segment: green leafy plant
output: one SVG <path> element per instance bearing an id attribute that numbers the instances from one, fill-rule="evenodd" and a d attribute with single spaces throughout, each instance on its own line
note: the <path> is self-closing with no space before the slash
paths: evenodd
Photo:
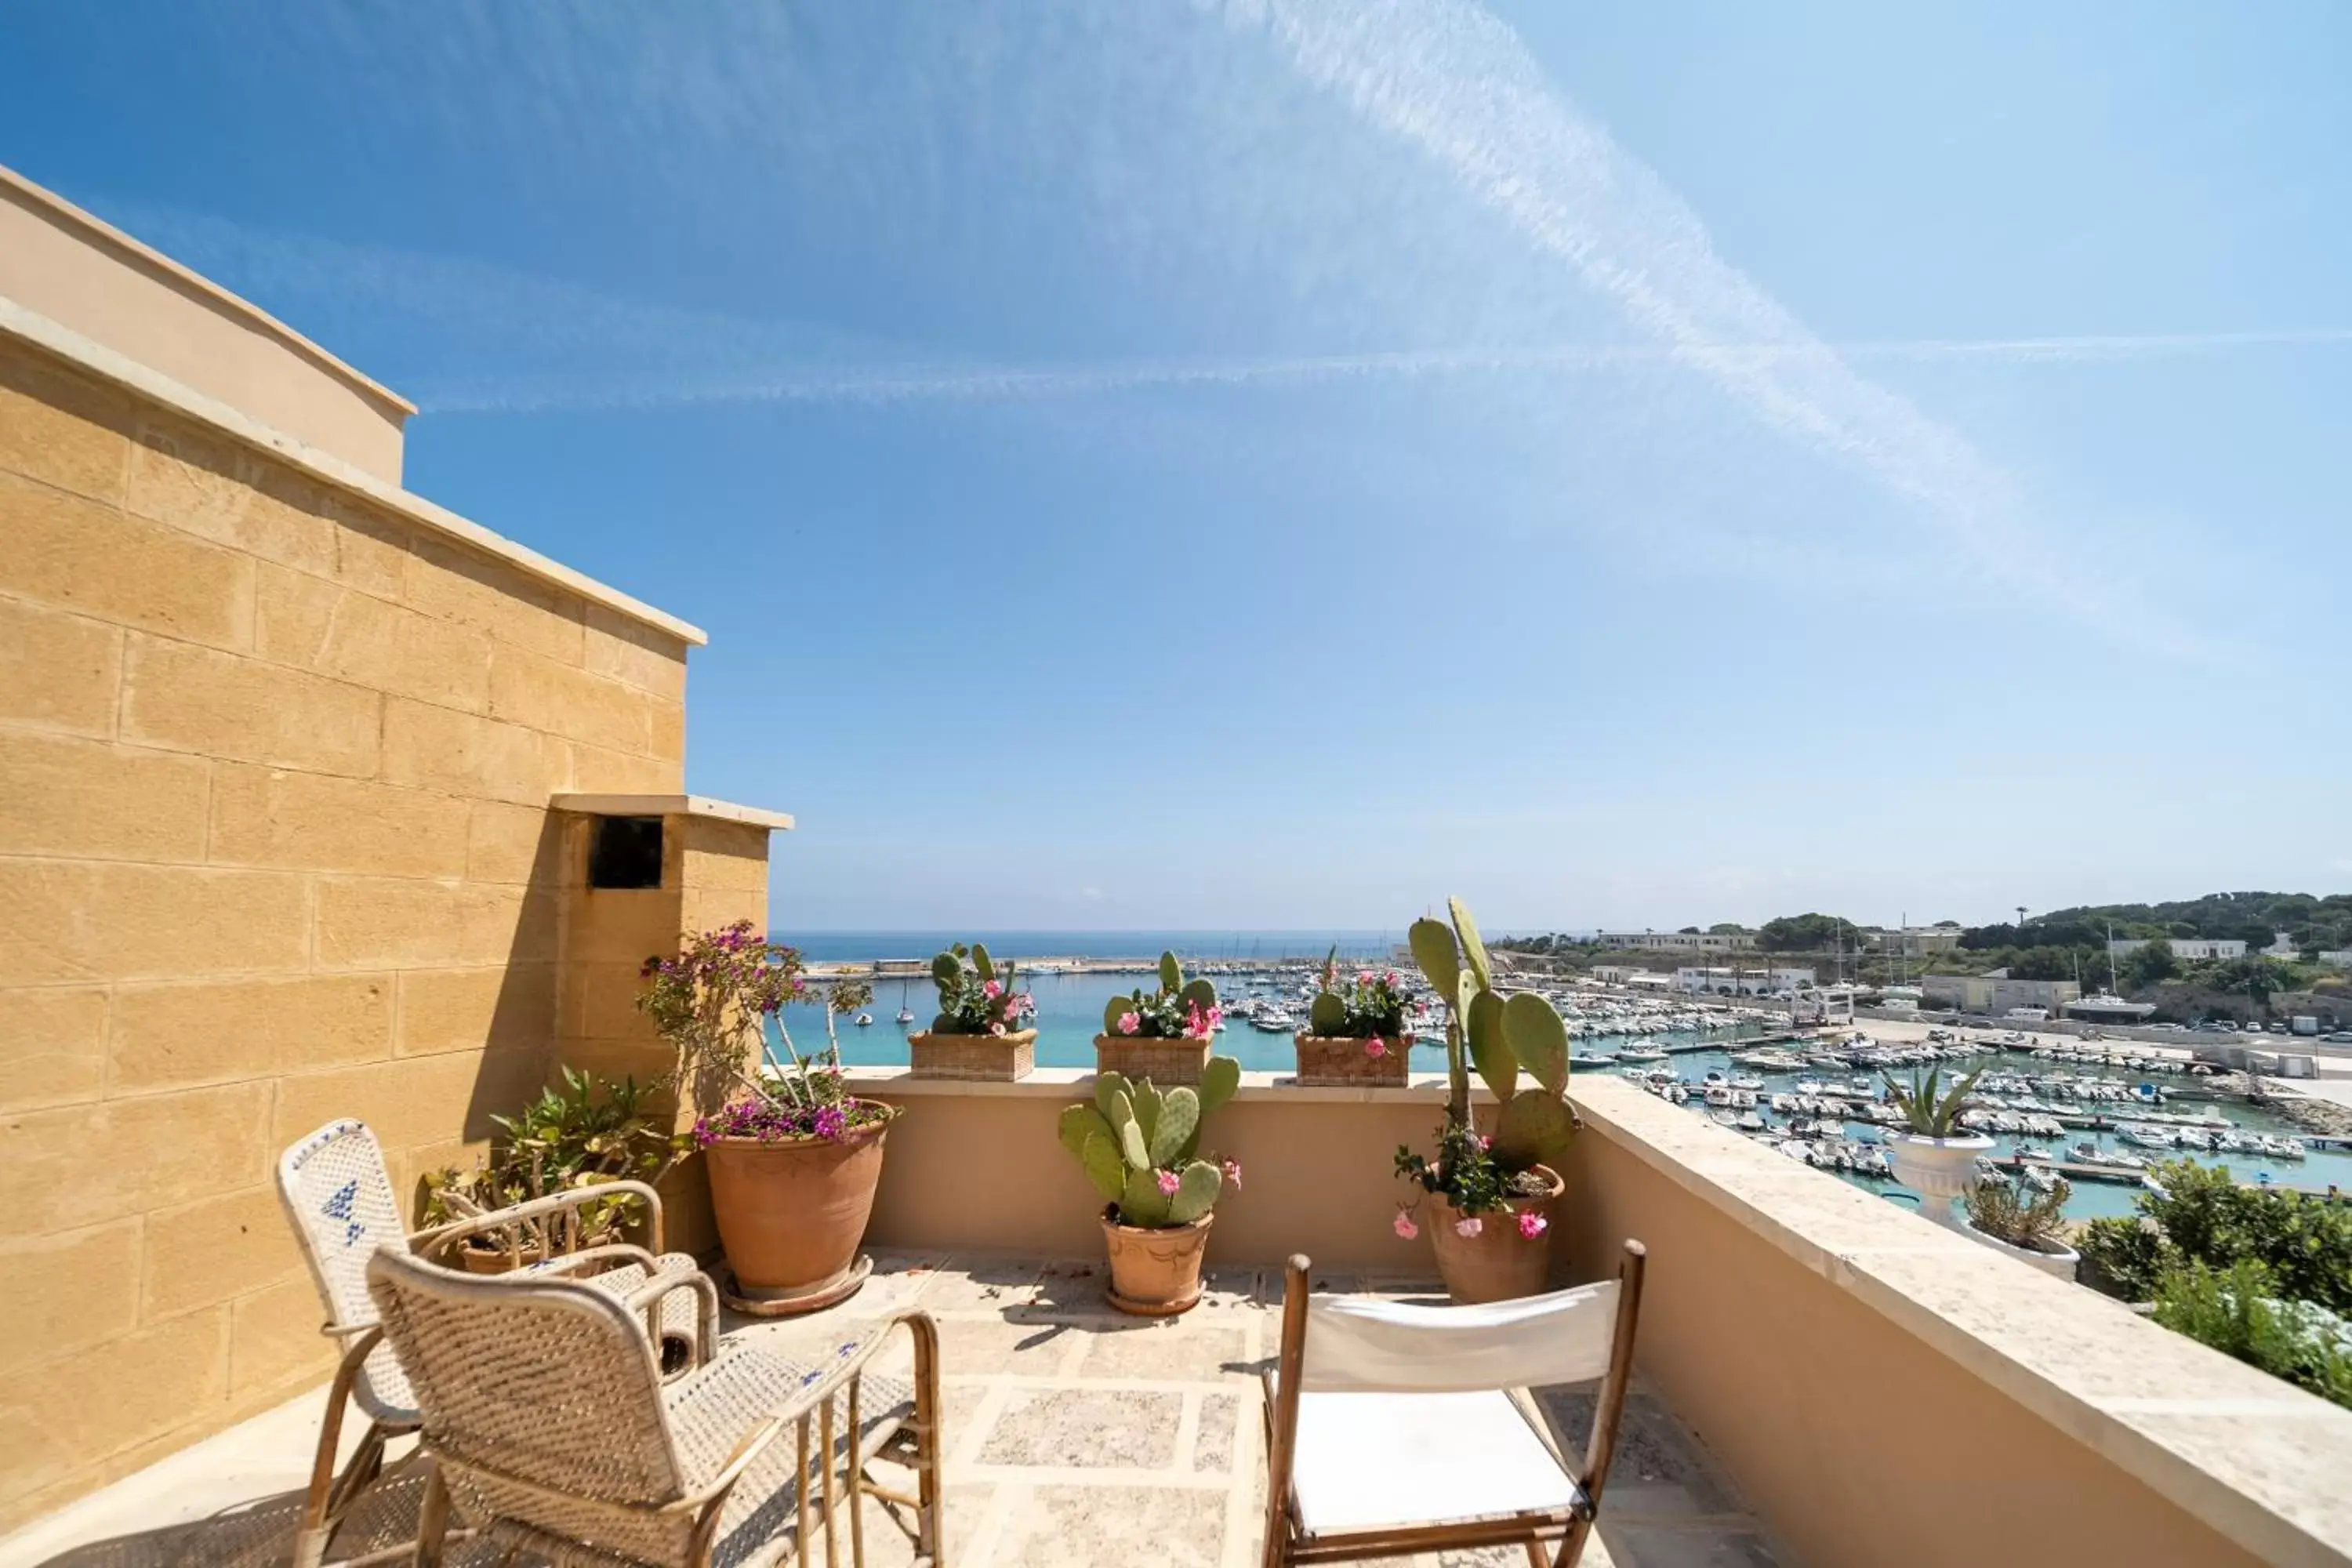
<path id="1" fill-rule="evenodd" d="M 1105 1005 L 1103 1034 L 1148 1038 L 1209 1037 L 1223 1018 L 1213 984 L 1205 978 L 1186 979 L 1173 952 L 1164 952 L 1158 962 L 1158 989 L 1148 994 L 1139 988 L 1129 994 L 1113 994 Z"/>
<path id="2" fill-rule="evenodd" d="M 624 1180 L 656 1183 L 679 1158 L 677 1144 L 644 1109 L 645 1090 L 631 1078 L 614 1082 L 566 1066 L 559 1069 L 560 1081 L 514 1116 L 493 1114 L 490 1119 L 500 1131 L 490 1156 L 469 1171 L 450 1167 L 426 1174 L 424 1220 L 427 1226 L 479 1215 L 546 1194 Z M 557 1252 L 618 1240 L 642 1204 L 634 1194 L 621 1194 L 560 1215 L 552 1230 L 526 1221 L 526 1243 Z"/>
<path id="3" fill-rule="evenodd" d="M 1212 1057 L 1197 1087 L 1175 1087 L 1161 1092 L 1147 1079 L 1131 1080 L 1114 1071 L 1098 1075 L 1093 1102 L 1068 1105 L 1060 1115 L 1058 1135 L 1124 1226 L 1170 1229 L 1192 1224 L 1212 1211 L 1228 1182 L 1238 1188 L 1241 1172 L 1235 1163 L 1200 1158 L 1197 1152 L 1207 1118 L 1229 1100 L 1239 1084 L 1240 1066 L 1233 1058 Z"/>
<path id="4" fill-rule="evenodd" d="M 1538 1195 L 1549 1186 L 1533 1169 L 1561 1155 L 1578 1124 L 1567 1095 L 1570 1058 L 1566 1026 L 1546 999 L 1530 992 L 1504 996 L 1495 989 L 1489 959 L 1470 913 L 1458 899 L 1448 899 L 1450 923 L 1426 918 L 1414 921 L 1407 934 L 1416 963 L 1446 1007 L 1447 1103 L 1434 1163 L 1402 1145 L 1395 1161 L 1397 1174 L 1444 1196 L 1467 1216 L 1500 1207 L 1507 1197 Z M 1473 1068 L 1499 1106 L 1491 1135 L 1480 1134 L 1472 1119 L 1469 1076 Z"/>
<path id="5" fill-rule="evenodd" d="M 930 970 L 940 1000 L 940 1010 L 931 1026 L 933 1034 L 1002 1035 L 1019 1030 L 1034 1011 L 1034 997 L 1015 988 L 1016 963 L 1008 959 L 1000 969 L 982 944 L 956 944 L 934 957 Z"/>
<path id="6" fill-rule="evenodd" d="M 1907 1084 L 1888 1074 L 1881 1074 L 1890 1098 L 1903 1113 L 1907 1130 L 1916 1136 L 1945 1140 L 1962 1135 L 1958 1121 L 1966 1101 L 1986 1068 L 1981 1066 L 1963 1078 L 1957 1078 L 1948 1092 L 1938 1095 L 1941 1068 L 1916 1069 Z"/>
<path id="7" fill-rule="evenodd" d="M 1393 970 L 1359 970 L 1350 981 L 1340 979 L 1335 945 L 1321 970 L 1319 988 L 1309 1006 L 1308 1033 L 1318 1037 L 1364 1039 L 1371 1055 L 1384 1054 L 1388 1049 L 1405 1050 L 1414 1042 L 1404 1023 L 1408 1005 L 1401 976 Z"/>
<path id="8" fill-rule="evenodd" d="M 2165 1268 L 2157 1281 L 2153 1321 L 2340 1405 L 2352 1406 L 2352 1325 L 2319 1306 L 2281 1299 L 2270 1270 L 2253 1258 L 2242 1258 L 2222 1269 L 2192 1258 Z"/>
<path id="9" fill-rule="evenodd" d="M 1983 1180 L 1971 1188 L 1965 1200 L 1970 1224 L 1978 1230 L 2016 1247 L 2053 1253 L 2063 1247 L 2064 1205 L 2072 1195 L 2071 1185 L 2062 1179 L 2047 1193 L 2037 1193 L 2024 1183 L 2021 1173 L 2014 1178 Z"/>
<path id="10" fill-rule="evenodd" d="M 2096 1276 L 2103 1277 L 2116 1293 L 2137 1301 L 2153 1299 L 2162 1277 L 2191 1261 L 2226 1271 L 2243 1259 L 2262 1264 L 2282 1298 L 2316 1305 L 2339 1315 L 2352 1315 L 2352 1209 L 2313 1194 L 2237 1184 L 2227 1166 L 2207 1167 L 2187 1159 L 2158 1163 L 2152 1169 L 2153 1184 L 2136 1198 L 2137 1217 L 2090 1221 L 2075 1243 Z"/>

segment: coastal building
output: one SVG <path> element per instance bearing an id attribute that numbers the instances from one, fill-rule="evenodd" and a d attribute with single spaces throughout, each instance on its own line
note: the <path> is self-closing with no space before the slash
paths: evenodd
<path id="1" fill-rule="evenodd" d="M 2352 969 L 2352 949 L 2338 950 L 2323 950 L 2316 954 L 2318 963 L 2331 967 Z"/>
<path id="2" fill-rule="evenodd" d="M 1866 939 L 1874 937 L 1870 945 L 1886 951 L 1898 951 L 1907 957 L 1922 957 L 1951 952 L 1958 948 L 1964 931 L 1956 924 L 1864 932 Z"/>
<path id="3" fill-rule="evenodd" d="M 1752 932 L 1719 933 L 1603 931 L 1593 939 L 1602 948 L 1619 951 L 1687 952 L 1691 952 L 1753 951 L 1756 940 Z"/>
<path id="4" fill-rule="evenodd" d="M 1988 1016 L 2001 1016 L 2015 1008 L 2040 1008 L 2055 1015 L 2065 1004 L 2080 999 L 2080 987 L 2075 982 L 2012 979 L 2003 975 L 1969 976 L 1929 975 L 1919 982 L 1925 1003 L 1932 1008 Z"/>
<path id="5" fill-rule="evenodd" d="M 1696 967 L 1679 967 L 1675 973 L 1674 989 L 1686 994 L 1742 995 L 1765 995 L 1793 992 L 1813 986 L 1816 972 L 1811 967 L 1775 968 L 1759 970 L 1721 966 Z"/>
<path id="6" fill-rule="evenodd" d="M 2174 958 L 2185 961 L 2230 960 L 2244 957 L 2248 944 L 2242 940 L 2176 939 L 2167 939 Z M 2111 939 L 2106 945 L 2110 954 L 2116 957 L 2126 956 L 2147 945 L 2148 939 Z"/>

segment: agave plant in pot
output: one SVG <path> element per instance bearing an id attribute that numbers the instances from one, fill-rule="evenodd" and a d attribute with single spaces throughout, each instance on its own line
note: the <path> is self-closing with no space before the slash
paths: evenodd
<path id="1" fill-rule="evenodd" d="M 1888 1095 L 1904 1117 L 1904 1128 L 1887 1140 L 1887 1153 L 1896 1181 L 1922 1197 L 1922 1213 L 1937 1223 L 1956 1226 L 1951 1202 L 1966 1195 L 1976 1184 L 1976 1158 L 1992 1148 L 1990 1137 L 1967 1131 L 1959 1124 L 1965 1102 L 1984 1069 L 1980 1067 L 1943 1091 L 1941 1068 L 1915 1071 L 1908 1083 L 1883 1074 Z"/>
<path id="2" fill-rule="evenodd" d="M 1148 1079 L 1130 1080 L 1115 1071 L 1097 1075 L 1093 1102 L 1067 1106 L 1059 1117 L 1059 1139 L 1076 1159 L 1106 1204 L 1101 1218 L 1109 1262 L 1108 1299 L 1115 1308 L 1136 1315 L 1170 1316 L 1188 1310 L 1199 1301 L 1202 1262 L 1215 1205 L 1228 1184 L 1238 1188 L 1242 1173 L 1236 1163 L 1197 1154 L 1207 1118 L 1232 1098 L 1241 1075 L 1236 1059 L 1219 1057 L 1206 1062 L 1198 1085 L 1159 1089 Z"/>
<path id="3" fill-rule="evenodd" d="M 1129 994 L 1112 994 L 1105 1006 L 1103 1033 L 1095 1037 L 1097 1073 L 1150 1079 L 1167 1085 L 1198 1084 L 1211 1056 L 1214 1032 L 1223 1019 L 1213 984 L 1203 977 L 1187 980 L 1174 953 L 1163 952 L 1157 967 L 1158 989 L 1148 994 L 1139 988 Z"/>
<path id="4" fill-rule="evenodd" d="M 1407 1004 L 1400 975 L 1393 970 L 1361 970 L 1349 981 L 1340 980 L 1335 947 L 1323 966 L 1318 992 L 1309 1006 L 1308 1026 L 1295 1036 L 1297 1083 L 1309 1086 L 1403 1085 L 1409 1077 L 1408 1052 L 1413 1037 L 1405 1022 Z"/>
<path id="5" fill-rule="evenodd" d="M 1399 1236 L 1412 1240 L 1426 1224 L 1448 1294 L 1458 1303 L 1490 1301 L 1541 1293 L 1547 1282 L 1551 1205 L 1564 1186 L 1553 1165 L 1578 1124 L 1566 1096 L 1570 1068 L 1567 1029 L 1549 1003 L 1531 992 L 1504 997 L 1494 989 L 1491 966 L 1470 914 L 1458 900 L 1448 900 L 1452 925 L 1427 918 L 1413 922 L 1408 936 L 1417 963 L 1446 1005 L 1447 1103 L 1433 1162 L 1404 1146 L 1397 1150 L 1396 1171 L 1421 1190 L 1417 1202 L 1401 1206 L 1393 1223 Z M 1490 1131 L 1481 1131 L 1472 1115 L 1469 1076 L 1473 1066 L 1497 1105 Z"/>
<path id="6" fill-rule="evenodd" d="M 2012 1178 L 1984 1178 L 1969 1189 L 1965 1199 L 1966 1217 L 1961 1227 L 1973 1238 L 2042 1271 L 2073 1281 L 2081 1255 L 2065 1242 L 2064 1208 L 2072 1194 L 2070 1184 L 2060 1178 L 2044 1192 L 2030 1189 L 2021 1170 Z"/>
<path id="7" fill-rule="evenodd" d="M 716 1220 L 735 1286 L 730 1295 L 745 1310 L 770 1314 L 813 1310 L 853 1295 L 872 1268 L 858 1253 L 881 1170 L 885 1138 L 897 1109 L 849 1095 L 842 1076 L 833 1018 L 871 999 L 866 986 L 844 983 L 821 992 L 807 982 L 800 952 L 756 934 L 748 921 L 688 940 L 675 958 L 648 960 L 637 1004 L 677 1053 L 680 1093 L 693 1104 L 724 1103 L 696 1121 L 687 1137 L 706 1159 Z M 799 1002 L 824 1005 L 828 1038 L 825 1049 L 803 1057 L 783 1026 L 783 1009 Z"/>
<path id="8" fill-rule="evenodd" d="M 1025 1025 L 1034 1015 L 1034 997 L 1017 989 L 1014 961 L 1007 960 L 1000 968 L 982 944 L 957 944 L 935 956 L 930 970 L 940 1005 L 930 1029 L 908 1036 L 913 1077 L 1012 1082 L 1027 1077 L 1033 1069 L 1036 1030 Z"/>

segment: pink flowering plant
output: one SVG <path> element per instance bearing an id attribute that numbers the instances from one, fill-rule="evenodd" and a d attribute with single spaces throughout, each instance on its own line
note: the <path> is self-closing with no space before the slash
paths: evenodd
<path id="1" fill-rule="evenodd" d="M 1322 969 L 1320 987 L 1309 1008 L 1308 1033 L 1318 1037 L 1363 1039 L 1367 1055 L 1375 1057 L 1409 1050 L 1414 1039 L 1405 1022 L 1410 1004 L 1401 976 L 1394 969 L 1358 970 L 1352 979 L 1342 978 L 1335 946 Z"/>
<path id="2" fill-rule="evenodd" d="M 1139 988 L 1129 994 L 1112 994 L 1106 1006 L 1103 1033 L 1108 1036 L 1150 1038 L 1210 1037 L 1224 1019 L 1213 984 L 1204 978 L 1186 979 L 1173 952 L 1163 952 L 1158 965 L 1159 987 L 1149 994 Z"/>
<path id="3" fill-rule="evenodd" d="M 837 1141 L 896 1115 L 890 1108 L 849 1097 L 842 1077 L 835 1019 L 870 1002 L 870 986 L 847 980 L 822 987 L 810 984 L 799 950 L 769 941 L 744 921 L 688 940 L 675 958 L 650 957 L 643 966 L 636 1005 L 677 1054 L 677 1085 L 697 1105 L 721 1102 L 719 1110 L 698 1118 L 685 1140 L 698 1148 L 733 1137 L 777 1143 L 811 1139 Z M 799 1003 L 823 1007 L 828 1038 L 825 1049 L 803 1056 L 784 1026 L 784 1008 Z"/>
<path id="4" fill-rule="evenodd" d="M 1424 1192 L 1444 1196 L 1460 1215 L 1464 1237 L 1481 1234 L 1484 1215 L 1513 1226 L 1520 1237 L 1532 1241 L 1545 1235 L 1549 1221 L 1537 1207 L 1553 1194 L 1555 1177 L 1546 1167 L 1564 1152 L 1578 1121 L 1566 1096 L 1570 1059 L 1566 1029 L 1548 1001 L 1533 991 L 1504 995 L 1495 988 L 1493 969 L 1470 914 L 1458 900 L 1449 900 L 1450 923 L 1426 918 L 1413 922 L 1408 936 L 1416 962 L 1447 1009 L 1445 1041 L 1450 1089 L 1433 1160 L 1401 1145 L 1394 1160 L 1395 1173 Z M 1479 1131 L 1472 1114 L 1469 1075 L 1474 1068 L 1499 1108 L 1490 1133 Z M 1418 1234 L 1409 1212 L 1401 1211 L 1395 1226 L 1401 1237 Z"/>
<path id="5" fill-rule="evenodd" d="M 1005 1036 L 1023 1030 L 1035 1015 L 1034 996 L 1017 988 L 1015 961 L 1008 960 L 999 966 L 982 944 L 957 944 L 934 957 L 930 969 L 940 1004 L 930 1030 L 936 1034 Z"/>
<path id="6" fill-rule="evenodd" d="M 1198 1085 L 1159 1090 L 1146 1079 L 1130 1079 L 1114 1071 L 1097 1075 L 1093 1101 L 1066 1107 L 1057 1126 L 1061 1142 L 1078 1161 L 1117 1224 L 1143 1228 L 1173 1228 L 1192 1225 L 1206 1216 L 1226 1189 L 1240 1190 L 1243 1173 L 1237 1162 L 1198 1152 L 1206 1118 L 1230 1100 L 1240 1080 L 1239 1063 L 1232 1058 L 1212 1057 Z"/>

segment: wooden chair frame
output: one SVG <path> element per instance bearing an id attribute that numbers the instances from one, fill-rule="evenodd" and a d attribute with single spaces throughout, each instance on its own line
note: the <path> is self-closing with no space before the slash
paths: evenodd
<path id="1" fill-rule="evenodd" d="M 1642 1242 L 1626 1240 L 1619 1270 L 1620 1291 L 1609 1358 L 1580 1473 L 1563 1460 L 1562 1468 L 1580 1485 L 1583 1501 L 1580 1508 L 1446 1519 L 1441 1522 L 1320 1535 L 1306 1532 L 1293 1479 L 1311 1266 L 1307 1257 L 1294 1254 L 1287 1262 L 1277 1371 L 1267 1387 L 1265 1405 L 1268 1479 L 1263 1568 L 1402 1556 L 1420 1552 L 1522 1542 L 1532 1568 L 1576 1568 L 1592 1528 L 1616 1448 L 1631 1369 L 1646 1258 Z M 1543 1547 L 1555 1540 L 1558 1548 L 1547 1557 Z"/>

